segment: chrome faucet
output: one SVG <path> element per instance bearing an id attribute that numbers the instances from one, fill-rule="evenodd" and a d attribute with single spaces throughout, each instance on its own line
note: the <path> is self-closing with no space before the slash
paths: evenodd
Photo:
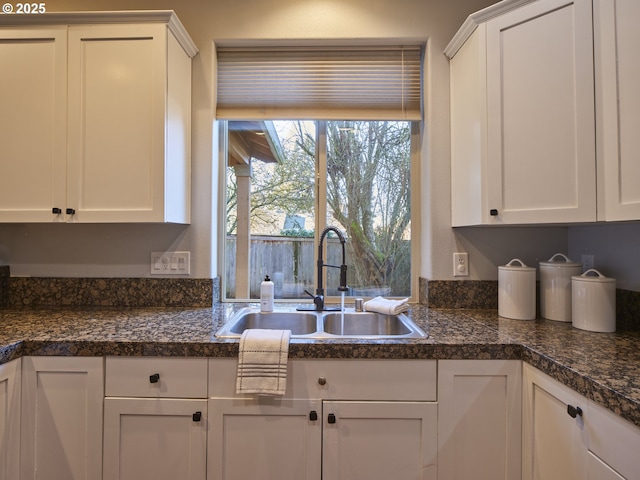
<path id="1" fill-rule="evenodd" d="M 341 232 L 335 227 L 329 226 L 324 229 L 320 237 L 318 250 L 317 267 L 317 286 L 315 296 L 307 290 L 303 291 L 313 299 L 316 311 L 331 310 L 336 310 L 340 307 L 329 308 L 325 306 L 324 300 L 323 277 L 323 267 L 340 268 L 340 282 L 338 290 L 344 292 L 348 291 L 347 282 L 347 270 L 345 250 L 346 240 Z M 340 266 L 325 264 L 323 258 L 323 241 L 330 230 L 336 233 L 342 245 L 342 263 Z"/>

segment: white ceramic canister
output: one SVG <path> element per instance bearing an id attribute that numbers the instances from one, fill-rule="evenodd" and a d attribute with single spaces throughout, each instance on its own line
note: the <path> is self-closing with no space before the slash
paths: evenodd
<path id="1" fill-rule="evenodd" d="M 498 314 L 503 317 L 512 319 L 529 320 L 535 319 L 536 315 L 536 268 L 526 266 L 521 260 L 516 258 L 510 261 L 507 265 L 498 267 Z"/>
<path id="2" fill-rule="evenodd" d="M 603 276 L 598 270 L 590 269 L 581 275 L 572 277 L 572 325 L 579 329 L 597 332 L 616 332 L 616 305 L 615 301 L 616 289 L 616 279 Z"/>
<path id="3" fill-rule="evenodd" d="M 567 256 L 561 253 L 557 253 L 545 262 L 540 262 L 540 310 L 542 318 L 565 322 L 572 322 L 572 277 L 582 273 L 582 268 L 581 264 L 570 260 Z"/>

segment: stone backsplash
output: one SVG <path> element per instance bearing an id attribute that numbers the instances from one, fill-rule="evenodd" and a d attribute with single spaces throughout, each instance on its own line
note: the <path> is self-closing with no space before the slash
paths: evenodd
<path id="1" fill-rule="evenodd" d="M 42 306 L 117 307 L 209 307 L 221 301 L 220 278 L 208 279 L 174 278 L 60 278 L 38 277 L 11 277 L 9 266 L 0 266 L 0 307 Z M 419 303 L 434 308 L 471 309 L 497 309 L 498 289 L 497 281 L 480 280 L 447 281 L 419 279 Z M 618 289 L 616 293 L 617 328 L 625 330 L 640 330 L 640 293 Z"/>
<path id="2" fill-rule="evenodd" d="M 475 309 L 498 309 L 498 281 L 473 280 L 453 281 L 430 280 L 419 278 L 419 303 L 434 308 Z M 640 292 L 636 292 L 617 289 L 616 294 L 616 324 L 618 330 L 640 330 Z"/>
<path id="3" fill-rule="evenodd" d="M 0 265 L 0 307 L 6 306 L 8 302 L 8 296 L 10 275 L 10 271 L 9 266 Z"/>
<path id="4" fill-rule="evenodd" d="M 458 281 L 427 280 L 420 277 L 419 288 L 419 303 L 434 308 L 479 309 L 497 309 L 498 288 L 497 281 L 468 280 Z"/>
<path id="5" fill-rule="evenodd" d="M 6 277 L 7 286 L 3 306 L 12 307 L 30 306 L 35 307 L 47 306 L 82 307 L 209 307 L 220 301 L 220 279 L 160 278 L 59 278 L 37 277 Z"/>

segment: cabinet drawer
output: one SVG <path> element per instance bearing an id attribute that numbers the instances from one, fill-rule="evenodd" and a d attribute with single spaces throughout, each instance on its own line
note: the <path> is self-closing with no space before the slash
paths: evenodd
<path id="1" fill-rule="evenodd" d="M 182 398 L 207 398 L 207 358 L 170 358 L 148 357 L 141 358 L 117 357 L 106 357 L 106 377 L 105 392 L 106 396 Z"/>
<path id="2" fill-rule="evenodd" d="M 286 398 L 319 398 L 324 399 L 422 401 L 436 401 L 437 365 L 435 360 L 396 360 L 326 359 L 290 360 L 288 364 Z M 210 359 L 209 374 L 209 397 L 235 397 L 237 359 Z"/>
<path id="3" fill-rule="evenodd" d="M 588 420 L 584 421 L 588 425 L 589 449 L 590 453 L 589 462 L 595 466 L 599 463 L 591 456 L 594 456 L 621 475 L 626 479 L 637 478 L 640 471 L 640 461 L 637 456 L 640 451 L 640 428 L 629 422 L 603 407 L 590 400 L 588 410 Z M 605 478 L 604 474 L 593 478 Z M 605 468 L 600 464 L 598 468 Z"/>

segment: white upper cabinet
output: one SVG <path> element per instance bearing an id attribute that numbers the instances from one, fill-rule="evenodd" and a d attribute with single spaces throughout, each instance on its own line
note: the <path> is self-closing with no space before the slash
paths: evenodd
<path id="1" fill-rule="evenodd" d="M 637 88 L 640 83 L 640 57 L 637 50 L 640 45 L 640 3 L 636 0 L 594 0 L 595 65 L 597 142 L 599 163 L 598 178 L 598 192 L 605 192 L 598 199 L 598 220 L 640 220 L 640 162 L 637 155 L 640 150 L 640 136 L 637 131 L 640 124 L 640 95 Z"/>
<path id="2" fill-rule="evenodd" d="M 503 1 L 471 16 L 445 51 L 451 60 L 452 208 L 452 225 L 530 224 L 596 221 L 596 181 L 592 15 L 591 0 L 541 0 L 526 2 L 520 1 Z"/>
<path id="3" fill-rule="evenodd" d="M 157 222 L 190 223 L 190 203 L 191 58 L 198 52 L 173 12 L 149 12 L 40 15 L 31 20 L 45 25 L 7 26 L 16 16 L 4 16 L 0 25 L 0 60 L 20 74 L 0 80 L 0 87 L 13 94 L 0 100 L 0 138 L 5 146 L 0 161 L 3 173 L 0 183 L 0 222 Z"/>
<path id="4" fill-rule="evenodd" d="M 51 215 L 54 207 L 62 208 L 66 203 L 66 170 L 67 40 L 67 28 L 53 26 L 40 28 L 0 29 L 0 64 L 5 73 L 0 76 L 0 139 L 0 222 L 41 222 L 60 221 L 61 216 Z"/>

